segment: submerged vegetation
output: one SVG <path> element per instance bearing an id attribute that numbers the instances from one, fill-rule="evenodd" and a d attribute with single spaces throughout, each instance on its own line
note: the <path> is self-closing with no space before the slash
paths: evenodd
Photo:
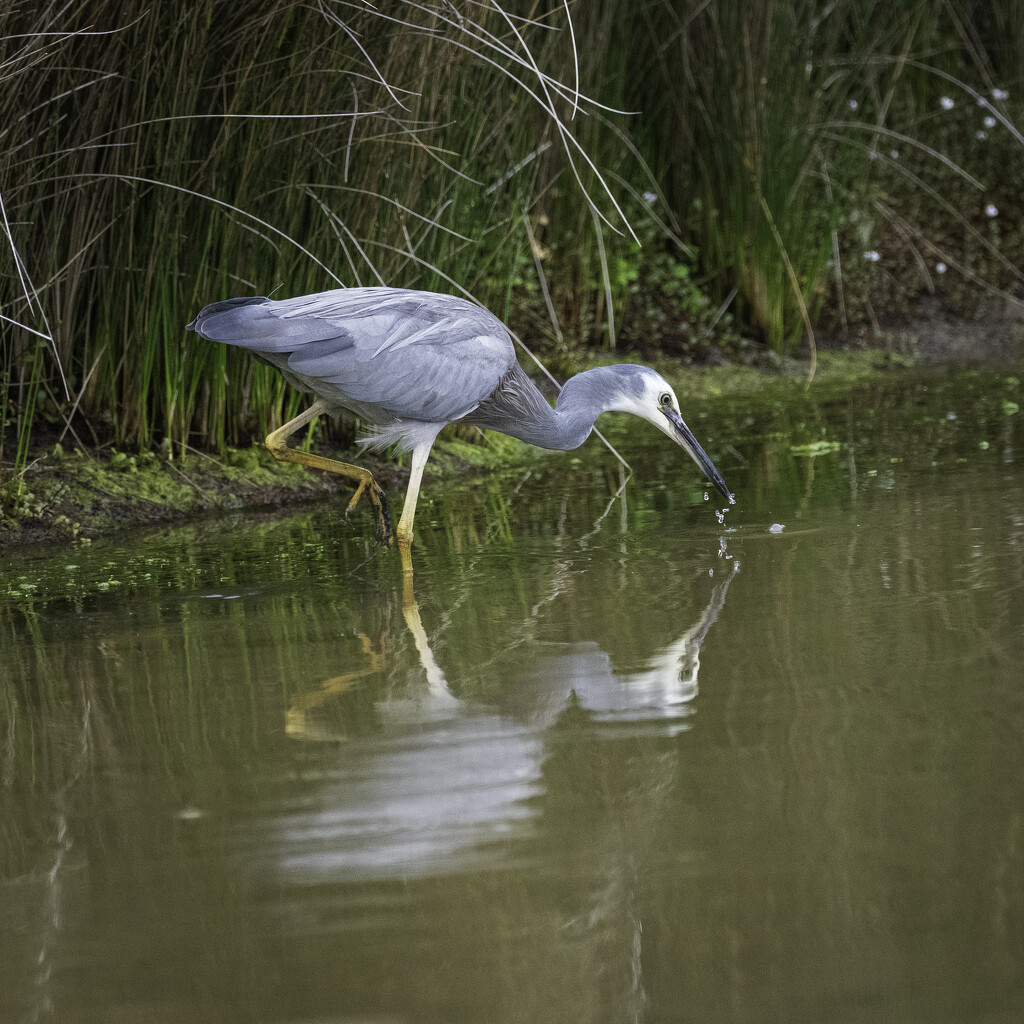
<path id="1" fill-rule="evenodd" d="M 920 293 L 938 292 L 961 312 L 977 312 L 987 297 L 1021 295 L 1021 216 L 1024 140 L 1014 124 L 1024 72 L 1024 10 L 1015 2 L 740 0 L 584 0 L 574 3 L 292 3 L 206 0 L 183 6 L 95 0 L 67 5 L 13 3 L 0 12 L 0 499 L 16 508 L 33 442 L 134 451 L 234 444 L 283 421 L 298 403 L 277 374 L 225 346 L 204 346 L 182 328 L 203 303 L 241 293 L 287 294 L 372 283 L 468 292 L 502 316 L 538 350 L 564 365 L 589 346 L 705 360 L 719 348 L 814 353 L 814 330 L 870 326 Z"/>

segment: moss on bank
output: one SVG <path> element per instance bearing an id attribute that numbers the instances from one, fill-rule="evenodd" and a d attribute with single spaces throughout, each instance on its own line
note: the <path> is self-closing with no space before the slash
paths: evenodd
<path id="1" fill-rule="evenodd" d="M 135 456 L 109 450 L 67 452 L 58 443 L 36 453 L 24 475 L 20 494 L 0 511 L 0 551 L 34 543 L 87 543 L 94 537 L 125 527 L 184 522 L 221 511 L 296 506 L 336 495 L 342 509 L 352 493 L 348 482 L 334 475 L 275 460 L 260 443 L 247 448 L 229 448 L 217 455 L 193 452 L 184 455 L 146 452 Z M 473 473 L 530 458 L 531 447 L 508 437 L 464 430 L 462 435 L 445 435 L 436 443 L 427 476 Z M 405 457 L 397 460 L 371 456 L 361 450 L 333 451 L 329 445 L 316 444 L 316 451 L 365 466 L 392 492 L 405 487 Z"/>
<path id="2" fill-rule="evenodd" d="M 164 458 L 149 452 L 134 456 L 112 451 L 66 452 L 57 444 L 37 454 L 24 475 L 21 493 L 0 519 L 0 548 L 41 541 L 81 542 L 124 525 L 139 525 L 188 520 L 211 510 L 284 504 L 313 500 L 336 489 L 336 482 L 292 464 L 277 463 L 264 448 L 229 450 L 217 457 L 198 453 Z"/>

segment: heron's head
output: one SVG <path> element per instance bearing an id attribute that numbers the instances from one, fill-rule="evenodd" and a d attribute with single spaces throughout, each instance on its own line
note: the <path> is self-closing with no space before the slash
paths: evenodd
<path id="1" fill-rule="evenodd" d="M 615 380 L 611 402 L 605 407 L 610 411 L 627 412 L 649 421 L 684 449 L 720 493 L 732 503 L 734 498 L 718 471 L 681 416 L 678 399 L 673 389 L 661 375 L 648 367 L 625 364 L 606 368 L 614 373 Z"/>

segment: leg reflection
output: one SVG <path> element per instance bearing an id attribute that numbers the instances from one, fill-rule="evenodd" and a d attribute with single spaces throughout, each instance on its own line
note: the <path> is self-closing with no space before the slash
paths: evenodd
<path id="1" fill-rule="evenodd" d="M 338 695 L 351 689 L 357 682 L 371 675 L 382 671 L 386 663 L 382 638 L 379 644 L 380 650 L 375 651 L 369 637 L 359 633 L 362 651 L 367 663 L 363 667 L 322 681 L 314 691 L 301 694 L 294 699 L 285 714 L 285 731 L 288 736 L 299 740 L 340 742 L 348 738 L 343 734 L 331 731 L 322 724 L 308 720 L 307 713 L 322 707 Z"/>
<path id="2" fill-rule="evenodd" d="M 402 606 L 403 616 L 411 634 L 427 679 L 429 693 L 434 697 L 446 698 L 454 702 L 455 698 L 450 693 L 445 675 L 436 662 L 423 626 L 414 592 L 414 581 L 411 554 L 406 547 L 401 548 L 403 561 L 403 595 Z"/>
<path id="3" fill-rule="evenodd" d="M 300 740 L 338 742 L 344 741 L 348 736 L 314 720 L 310 713 L 319 709 L 369 676 L 386 672 L 392 660 L 386 641 L 386 632 L 378 637 L 376 648 L 368 636 L 359 632 L 362 651 L 361 667 L 320 682 L 312 691 L 295 696 L 285 713 L 285 731 L 288 736 Z M 445 675 L 434 657 L 415 596 L 411 554 L 407 545 L 400 545 L 403 563 L 402 586 L 402 614 L 413 641 L 418 658 L 426 678 L 428 696 L 434 703 L 455 705 L 459 702 L 450 692 Z"/>

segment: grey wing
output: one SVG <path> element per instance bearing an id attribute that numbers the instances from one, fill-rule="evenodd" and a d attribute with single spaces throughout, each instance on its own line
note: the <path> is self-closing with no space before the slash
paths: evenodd
<path id="1" fill-rule="evenodd" d="M 342 395 L 357 405 L 378 407 L 396 418 L 448 423 L 467 414 L 492 393 L 516 358 L 508 331 L 495 316 L 466 300 L 434 293 L 385 288 L 352 288 L 278 301 L 261 298 L 228 300 L 205 308 L 190 326 L 206 338 L 251 349 L 308 385 L 310 389 L 331 401 Z"/>

